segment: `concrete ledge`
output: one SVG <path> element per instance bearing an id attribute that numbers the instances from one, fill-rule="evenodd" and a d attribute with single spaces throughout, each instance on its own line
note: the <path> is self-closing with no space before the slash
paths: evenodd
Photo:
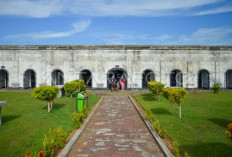
<path id="1" fill-rule="evenodd" d="M 76 141 L 84 130 L 94 114 L 96 110 L 97 110 L 103 99 L 102 96 L 92 111 L 82 125 L 76 132 L 70 140 L 66 145 L 62 151 L 58 156 L 59 157 L 67 157 L 70 151 L 74 145 Z"/>
<path id="2" fill-rule="evenodd" d="M 144 122 L 150 132 L 155 140 L 159 146 L 164 155 L 164 156 L 169 157 L 174 157 L 174 156 L 167 147 L 162 140 L 158 134 L 154 129 L 150 123 L 142 113 L 136 104 L 133 100 L 133 99 L 130 95 L 129 97 L 132 103 L 136 109 L 139 114 L 141 118 Z"/>

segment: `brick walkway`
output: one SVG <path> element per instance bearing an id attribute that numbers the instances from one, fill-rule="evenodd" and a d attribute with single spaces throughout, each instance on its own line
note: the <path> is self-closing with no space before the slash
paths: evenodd
<path id="1" fill-rule="evenodd" d="M 130 101 L 128 97 L 122 96 L 109 96 L 104 98 L 96 113 L 74 146 L 69 155 L 69 156 L 73 157 L 104 156 L 119 157 L 124 156 L 128 157 L 141 156 L 147 157 L 152 156 L 159 157 L 163 156 L 158 146 L 152 137 L 150 133 L 146 127 L 144 123 L 139 116 L 133 105 Z"/>

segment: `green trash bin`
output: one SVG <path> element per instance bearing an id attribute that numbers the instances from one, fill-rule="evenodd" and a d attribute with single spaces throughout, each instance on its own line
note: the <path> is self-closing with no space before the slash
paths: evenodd
<path id="1" fill-rule="evenodd" d="M 87 101 L 87 95 L 86 94 L 81 92 L 82 93 L 78 93 L 76 103 L 76 112 L 79 111 L 83 111 L 84 105 L 86 105 Z"/>

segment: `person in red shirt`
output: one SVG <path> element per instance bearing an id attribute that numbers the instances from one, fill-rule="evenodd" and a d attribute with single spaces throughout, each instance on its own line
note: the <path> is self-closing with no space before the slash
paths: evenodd
<path id="1" fill-rule="evenodd" d="M 121 87 L 122 91 L 125 89 L 125 79 L 124 81 L 123 77 L 121 77 L 120 82 Z"/>

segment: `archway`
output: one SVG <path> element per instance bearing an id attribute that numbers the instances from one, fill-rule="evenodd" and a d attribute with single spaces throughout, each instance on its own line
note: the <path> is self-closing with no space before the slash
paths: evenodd
<path id="1" fill-rule="evenodd" d="M 8 72 L 6 70 L 2 69 L 0 71 L 0 79 L 1 87 L 0 85 L 1 88 L 5 88 L 8 87 L 8 78 L 9 80 L 8 76 Z"/>
<path id="2" fill-rule="evenodd" d="M 64 83 L 64 75 L 62 71 L 60 70 L 54 70 L 52 73 L 52 85 L 63 85 Z"/>
<path id="3" fill-rule="evenodd" d="M 35 70 L 28 69 L 30 70 L 27 70 L 24 74 L 24 86 L 25 90 L 27 88 L 35 88 L 36 86 L 36 75 L 34 71 Z"/>
<path id="4" fill-rule="evenodd" d="M 203 69 L 204 70 L 200 70 L 198 73 L 198 89 L 202 89 L 209 90 L 210 85 L 209 80 L 209 72 L 207 70 Z"/>
<path id="5" fill-rule="evenodd" d="M 153 71 L 148 69 L 147 69 L 143 71 L 142 76 L 142 88 L 147 88 L 147 83 L 153 80 L 155 80 L 155 75 Z"/>
<path id="6" fill-rule="evenodd" d="M 90 88 L 92 87 L 92 75 L 90 71 L 90 70 L 85 69 L 87 70 L 82 70 L 80 74 L 80 79 L 83 79 L 84 80 L 87 87 Z"/>
<path id="7" fill-rule="evenodd" d="M 226 89 L 232 89 L 232 69 L 228 70 L 227 69 L 226 76 Z"/>
<path id="8" fill-rule="evenodd" d="M 124 69 L 120 68 L 113 68 L 109 70 L 107 74 L 107 88 L 110 88 L 109 82 L 113 75 L 114 75 L 116 79 L 118 79 L 123 78 L 125 81 L 125 89 L 127 89 L 127 76 L 128 76 L 126 71 Z"/>
<path id="9" fill-rule="evenodd" d="M 173 87 L 182 87 L 183 85 L 183 76 L 181 71 L 177 69 L 173 70 L 172 70 L 170 74 L 170 86 Z"/>

